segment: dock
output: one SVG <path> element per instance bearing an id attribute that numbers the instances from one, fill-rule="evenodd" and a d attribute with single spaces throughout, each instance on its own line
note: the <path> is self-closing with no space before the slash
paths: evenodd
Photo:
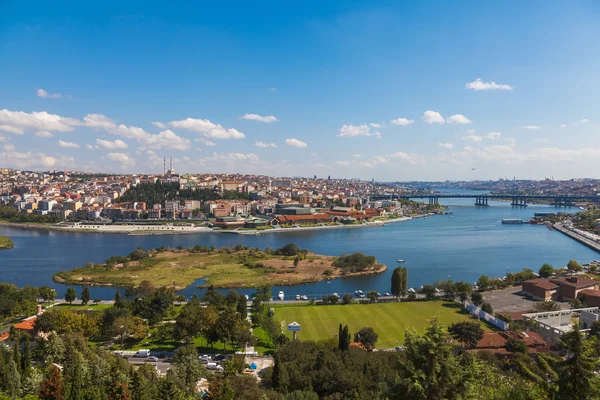
<path id="1" fill-rule="evenodd" d="M 576 232 L 571 229 L 567 228 L 561 224 L 557 223 L 552 226 L 558 231 L 585 245 L 600 253 L 600 243 L 590 239 Z"/>

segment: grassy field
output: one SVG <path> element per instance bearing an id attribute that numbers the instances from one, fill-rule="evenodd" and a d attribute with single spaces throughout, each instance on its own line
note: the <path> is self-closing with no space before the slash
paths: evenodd
<path id="1" fill-rule="evenodd" d="M 58 304 L 52 307 L 63 309 L 69 309 L 73 311 L 83 311 L 87 310 L 100 311 L 113 307 L 113 304 L 95 304 L 91 302 L 86 305 L 75 304 L 71 305 L 64 303 Z"/>
<path id="2" fill-rule="evenodd" d="M 0 236 L 0 250 L 5 249 L 9 249 L 14 247 L 14 245 L 13 241 L 9 238 L 4 236 Z"/>
<path id="3" fill-rule="evenodd" d="M 54 275 L 54 280 L 61 283 L 130 286 L 137 286 L 143 281 L 148 280 L 155 286 L 171 286 L 177 288 L 186 288 L 202 277 L 206 285 L 211 285 L 222 288 L 255 287 L 267 284 L 276 285 L 299 284 L 342 276 L 342 271 L 333 267 L 334 257 L 309 254 L 306 260 L 300 260 L 298 266 L 294 268 L 294 257 L 276 256 L 263 253 L 253 253 L 259 255 L 252 255 L 247 251 L 235 251 L 191 252 L 183 250 L 152 253 L 150 257 L 137 261 L 110 266 L 102 265 L 86 266 L 67 271 L 62 271 Z M 379 269 L 368 272 L 381 272 L 386 269 L 377 264 Z M 330 277 L 323 274 L 328 270 L 332 271 Z"/>
<path id="4" fill-rule="evenodd" d="M 430 301 L 426 302 L 384 303 L 374 304 L 358 304 L 327 306 L 313 306 L 275 307 L 275 318 L 288 324 L 295 321 L 302 325 L 297 337 L 303 340 L 317 340 L 337 336 L 339 324 L 348 325 L 352 334 L 364 327 L 371 326 L 379 335 L 376 348 L 391 348 L 404 343 L 404 333 L 406 329 L 414 328 L 418 333 L 422 333 L 429 324 L 436 316 L 443 325 L 447 326 L 455 322 L 468 320 L 472 318 L 456 304 L 439 301 Z M 484 329 L 489 330 L 486 326 L 482 325 Z M 286 332 L 290 337 L 292 332 Z"/>

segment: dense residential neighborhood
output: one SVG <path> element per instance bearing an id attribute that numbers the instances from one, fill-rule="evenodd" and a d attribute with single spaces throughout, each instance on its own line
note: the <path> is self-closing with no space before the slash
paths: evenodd
<path id="1" fill-rule="evenodd" d="M 197 224 L 209 221 L 212 226 L 223 228 L 302 225 L 334 223 L 357 223 L 388 215 L 399 217 L 433 211 L 437 208 L 406 200 L 369 200 L 369 196 L 389 193 L 388 188 L 364 181 L 309 178 L 273 178 L 266 176 L 215 174 L 177 174 L 173 169 L 158 175 L 91 175 L 82 173 L 61 171 L 39 172 L 4 169 L 0 169 L 0 200 L 20 213 L 48 217 L 51 222 L 68 221 L 88 221 L 103 222 L 144 220 L 151 221 L 189 221 Z M 404 193 L 411 193 L 411 189 L 405 189 Z"/>

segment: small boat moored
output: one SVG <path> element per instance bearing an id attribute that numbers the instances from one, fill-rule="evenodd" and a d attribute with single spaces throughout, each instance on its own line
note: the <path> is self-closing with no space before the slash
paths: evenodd
<path id="1" fill-rule="evenodd" d="M 284 300 L 284 293 L 283 291 L 279 291 L 278 296 L 277 296 L 279 300 Z"/>

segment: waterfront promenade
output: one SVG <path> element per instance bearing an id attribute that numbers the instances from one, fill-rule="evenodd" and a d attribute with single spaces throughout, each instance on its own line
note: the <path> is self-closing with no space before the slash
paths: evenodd
<path id="1" fill-rule="evenodd" d="M 575 229 L 567 227 L 559 223 L 553 225 L 554 229 L 591 248 L 600 253 L 600 242 L 587 237 L 577 232 Z"/>

